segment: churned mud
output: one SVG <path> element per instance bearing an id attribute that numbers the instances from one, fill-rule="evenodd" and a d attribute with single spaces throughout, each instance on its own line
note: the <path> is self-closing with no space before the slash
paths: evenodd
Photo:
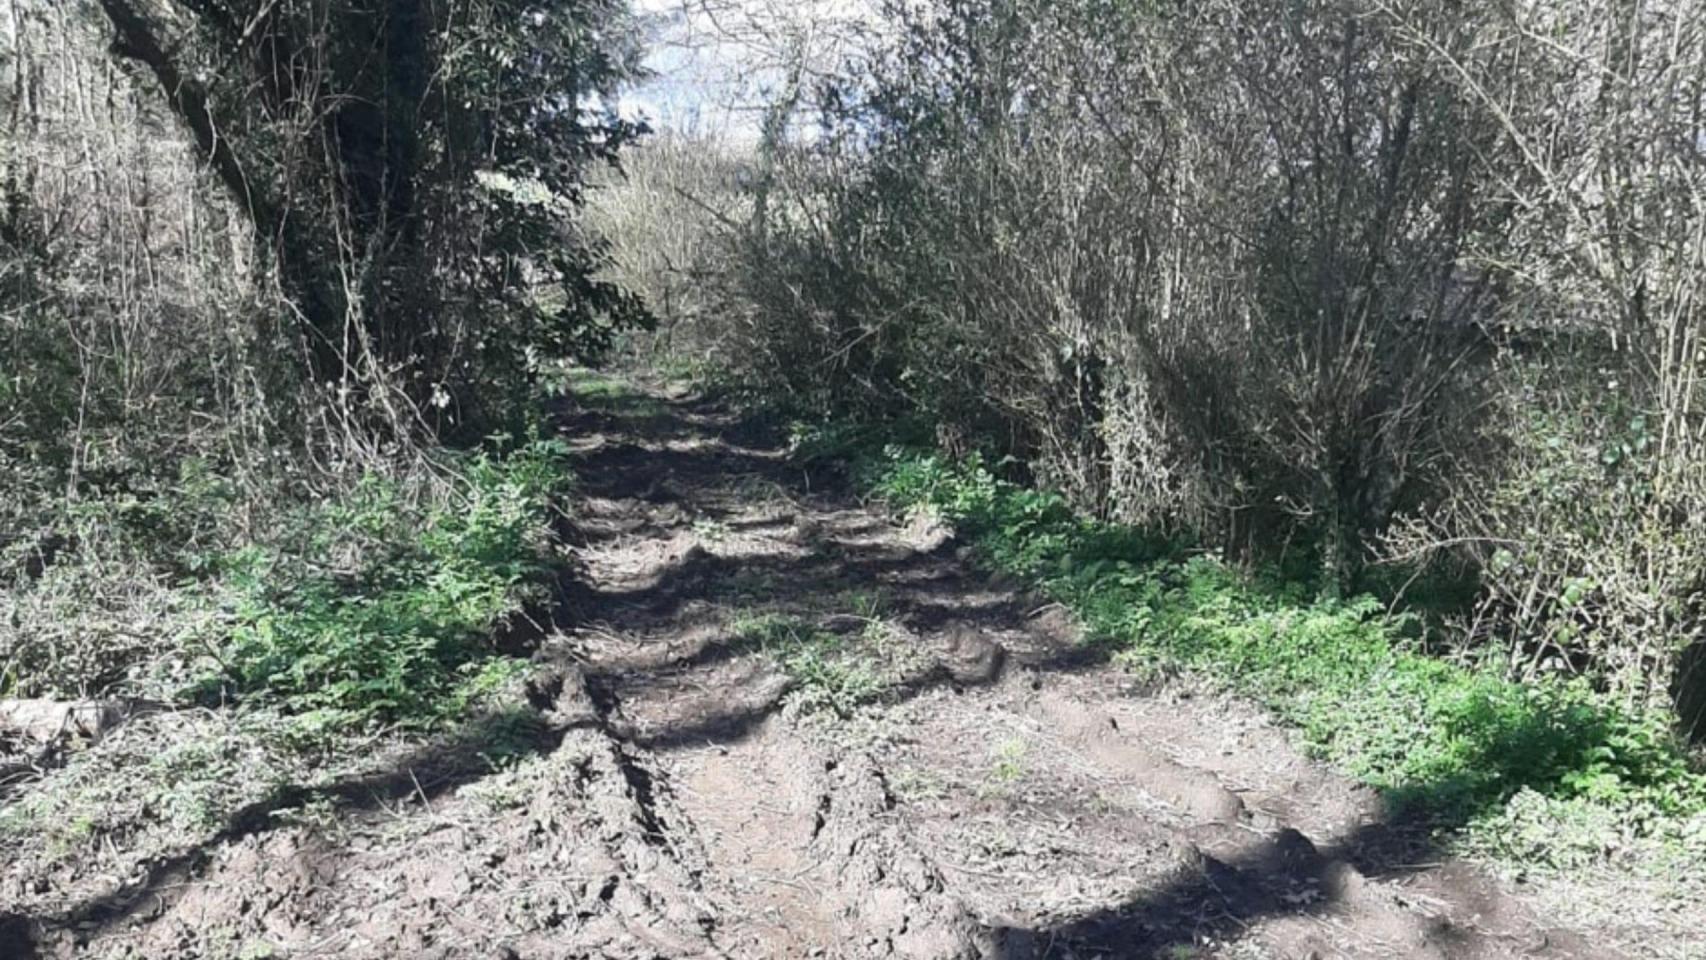
<path id="1" fill-rule="evenodd" d="M 407 775 L 342 788 L 355 802 L 328 819 L 241 817 L 203 848 L 125 879 L 109 897 L 0 919 L 0 957 L 676 958 L 809 957 L 1023 960 L 1031 958 L 1594 958 L 1617 955 L 1536 916 L 1520 896 L 1469 866 L 1438 855 L 1419 831 L 1384 822 L 1375 796 L 1306 759 L 1257 708 L 1178 685 L 1144 686 L 1079 645 L 1070 618 L 974 571 L 948 529 L 858 502 L 834 477 L 801 472 L 772 440 L 711 403 L 659 396 L 564 411 L 563 432 L 577 453 L 580 494 L 571 537 L 579 554 L 527 695 L 526 757 L 481 765 L 479 737 L 402 767 Z M 807 633 L 827 651 L 809 662 L 788 645 Z M 754 641 L 764 623 L 792 625 L 780 640 Z"/>

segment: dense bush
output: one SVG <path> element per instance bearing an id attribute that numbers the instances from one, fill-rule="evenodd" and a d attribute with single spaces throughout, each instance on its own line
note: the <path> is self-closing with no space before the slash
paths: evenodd
<path id="1" fill-rule="evenodd" d="M 1451 273 L 1461 249 L 1503 214 L 1464 168 L 1498 129 L 1447 83 L 1449 65 L 1416 57 L 1377 22 L 1336 25 L 1331 5 L 1240 4 L 1154 14 L 1097 5 L 947 3 L 905 15 L 906 28 L 831 109 L 822 139 L 785 159 L 768 221 L 745 237 L 751 266 L 741 277 L 760 341 L 750 356 L 778 358 L 771 375 L 800 394 L 836 404 L 920 408 L 958 435 L 999 441 L 1050 483 L 1097 513 L 1211 530 L 1243 554 L 1272 554 L 1300 527 L 1323 547 L 1333 576 L 1349 581 L 1365 558 L 1366 538 L 1437 479 L 1430 470 L 1477 410 L 1466 321 L 1485 296 L 1485 282 Z M 1290 42 L 1248 47 L 1247 36 L 1287 37 Z M 1084 50 L 1108 69 L 1083 70 Z"/>
<path id="2" fill-rule="evenodd" d="M 434 427 L 487 412 L 495 387 L 525 373 L 530 352 L 594 350 L 608 341 L 613 322 L 636 317 L 626 294 L 591 277 L 597 256 L 573 226 L 587 168 L 614 155 L 638 130 L 612 113 L 584 106 L 633 73 L 638 49 L 625 4 L 458 0 L 450 4 L 354 5 L 323 0 L 234 0 L 212 3 L 171 0 L 99 0 L 120 64 L 170 110 L 252 231 L 260 259 L 293 309 L 282 316 L 301 366 L 318 383 L 336 383 L 355 395 L 389 389 L 400 396 L 376 400 L 370 412 L 401 432 L 416 426 L 396 405 L 411 400 Z"/>
<path id="3" fill-rule="evenodd" d="M 1706 264 L 1706 166 L 1701 163 L 1706 22 L 1697 4 L 1580 1 L 1529 8 L 1363 0 L 1166 3 L 946 0 L 892 6 L 889 31 L 825 77 L 809 121 L 767 126 L 744 222 L 705 222 L 725 250 L 695 342 L 717 342 L 739 378 L 816 413 L 925 419 L 948 451 L 992 450 L 1006 474 L 1034 481 L 1094 515 L 1217 545 L 1236 564 L 1280 564 L 1336 595 L 1374 588 L 1402 593 L 1451 620 L 1464 658 L 1495 652 L 1512 676 L 1577 675 L 1640 711 L 1678 693 L 1691 722 L 1706 703 L 1685 667 L 1699 658 L 1705 505 L 1698 273 Z"/>
<path id="4" fill-rule="evenodd" d="M 1492 641 L 1518 676 L 1593 674 L 1634 708 L 1661 703 L 1674 692 L 1685 729 L 1700 730 L 1699 677 L 1684 672 L 1706 629 L 1701 558 L 1706 555 L 1706 467 L 1697 444 L 1661 445 L 1662 413 L 1614 361 L 1587 366 L 1578 355 L 1521 361 L 1505 368 L 1496 402 L 1498 427 L 1481 462 L 1461 464 L 1455 485 L 1390 533 L 1389 552 L 1396 558 L 1426 557 L 1435 568 L 1469 565 L 1482 589 L 1461 627 L 1475 648 Z"/>
<path id="5" fill-rule="evenodd" d="M 636 315 L 631 297 L 592 275 L 600 254 L 577 227 L 583 182 L 638 130 L 591 102 L 632 71 L 637 51 L 624 4 L 473 2 L 434 7 L 333 2 L 18 1 L 0 40 L 0 698 L 133 696 L 175 703 L 191 684 L 298 714 L 319 710 L 337 722 L 429 720 L 454 707 L 456 685 L 491 652 L 483 643 L 525 595 L 558 466 L 536 455 L 498 455 L 485 434 L 533 422 L 539 379 L 563 354 L 596 352 Z M 191 639 L 219 668 L 188 664 L 180 646 Z"/>

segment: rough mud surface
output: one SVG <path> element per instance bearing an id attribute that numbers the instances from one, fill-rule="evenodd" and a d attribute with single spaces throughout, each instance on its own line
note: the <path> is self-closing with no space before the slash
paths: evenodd
<path id="1" fill-rule="evenodd" d="M 1002 958 L 1585 958 L 1615 955 L 1536 919 L 1520 898 L 1467 865 L 1440 858 L 1415 831 L 1382 823 L 1375 797 L 1303 758 L 1257 709 L 1179 688 L 1145 689 L 1077 645 L 1070 620 L 976 574 L 940 526 L 899 520 L 791 464 L 774 444 L 714 406 L 677 398 L 564 412 L 582 483 L 575 537 L 580 560 L 531 688 L 532 754 L 514 763 L 414 765 L 331 822 L 241 816 L 202 851 L 148 868 L 105 897 L 44 916 L 0 915 L 0 957 L 680 958 L 691 957 Z M 741 624 L 768 612 L 843 638 L 835 663 L 868 679 L 860 705 L 824 704 L 783 652 L 744 641 Z"/>

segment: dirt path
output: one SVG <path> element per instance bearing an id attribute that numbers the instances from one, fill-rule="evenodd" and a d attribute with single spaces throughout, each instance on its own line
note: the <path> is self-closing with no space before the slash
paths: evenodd
<path id="1" fill-rule="evenodd" d="M 471 774 L 446 771 L 359 818 L 317 828 L 300 824 L 229 831 L 213 852 L 124 904 L 66 924 L 36 948 L 45 957 L 799 958 L 1391 958 L 1607 957 L 1537 922 L 1521 902 L 1466 865 L 1441 861 L 1412 833 L 1382 825 L 1374 797 L 1305 759 L 1257 709 L 1180 689 L 1144 690 L 1076 645 L 1071 622 L 974 573 L 945 529 L 897 522 L 821 477 L 806 477 L 771 444 L 711 405 L 643 397 L 567 416 L 584 493 L 576 533 L 582 569 L 540 657 L 548 669 L 531 694 L 543 728 L 533 756 Z"/>

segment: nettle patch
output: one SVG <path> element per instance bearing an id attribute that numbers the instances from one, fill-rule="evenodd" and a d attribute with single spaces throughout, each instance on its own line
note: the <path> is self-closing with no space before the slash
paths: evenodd
<path id="1" fill-rule="evenodd" d="M 568 477 L 557 444 L 536 443 L 506 456 L 477 454 L 458 462 L 450 489 L 433 498 L 414 499 L 394 481 L 370 475 L 347 498 L 303 512 L 279 544 L 247 547 L 217 560 L 212 617 L 192 640 L 192 693 L 205 700 L 231 700 L 274 708 L 297 718 L 298 733 L 316 738 L 379 723 L 422 728 L 466 714 L 472 704 L 521 670 L 524 662 L 500 654 L 495 638 L 501 626 L 542 590 L 540 575 L 548 562 L 549 512 Z"/>

